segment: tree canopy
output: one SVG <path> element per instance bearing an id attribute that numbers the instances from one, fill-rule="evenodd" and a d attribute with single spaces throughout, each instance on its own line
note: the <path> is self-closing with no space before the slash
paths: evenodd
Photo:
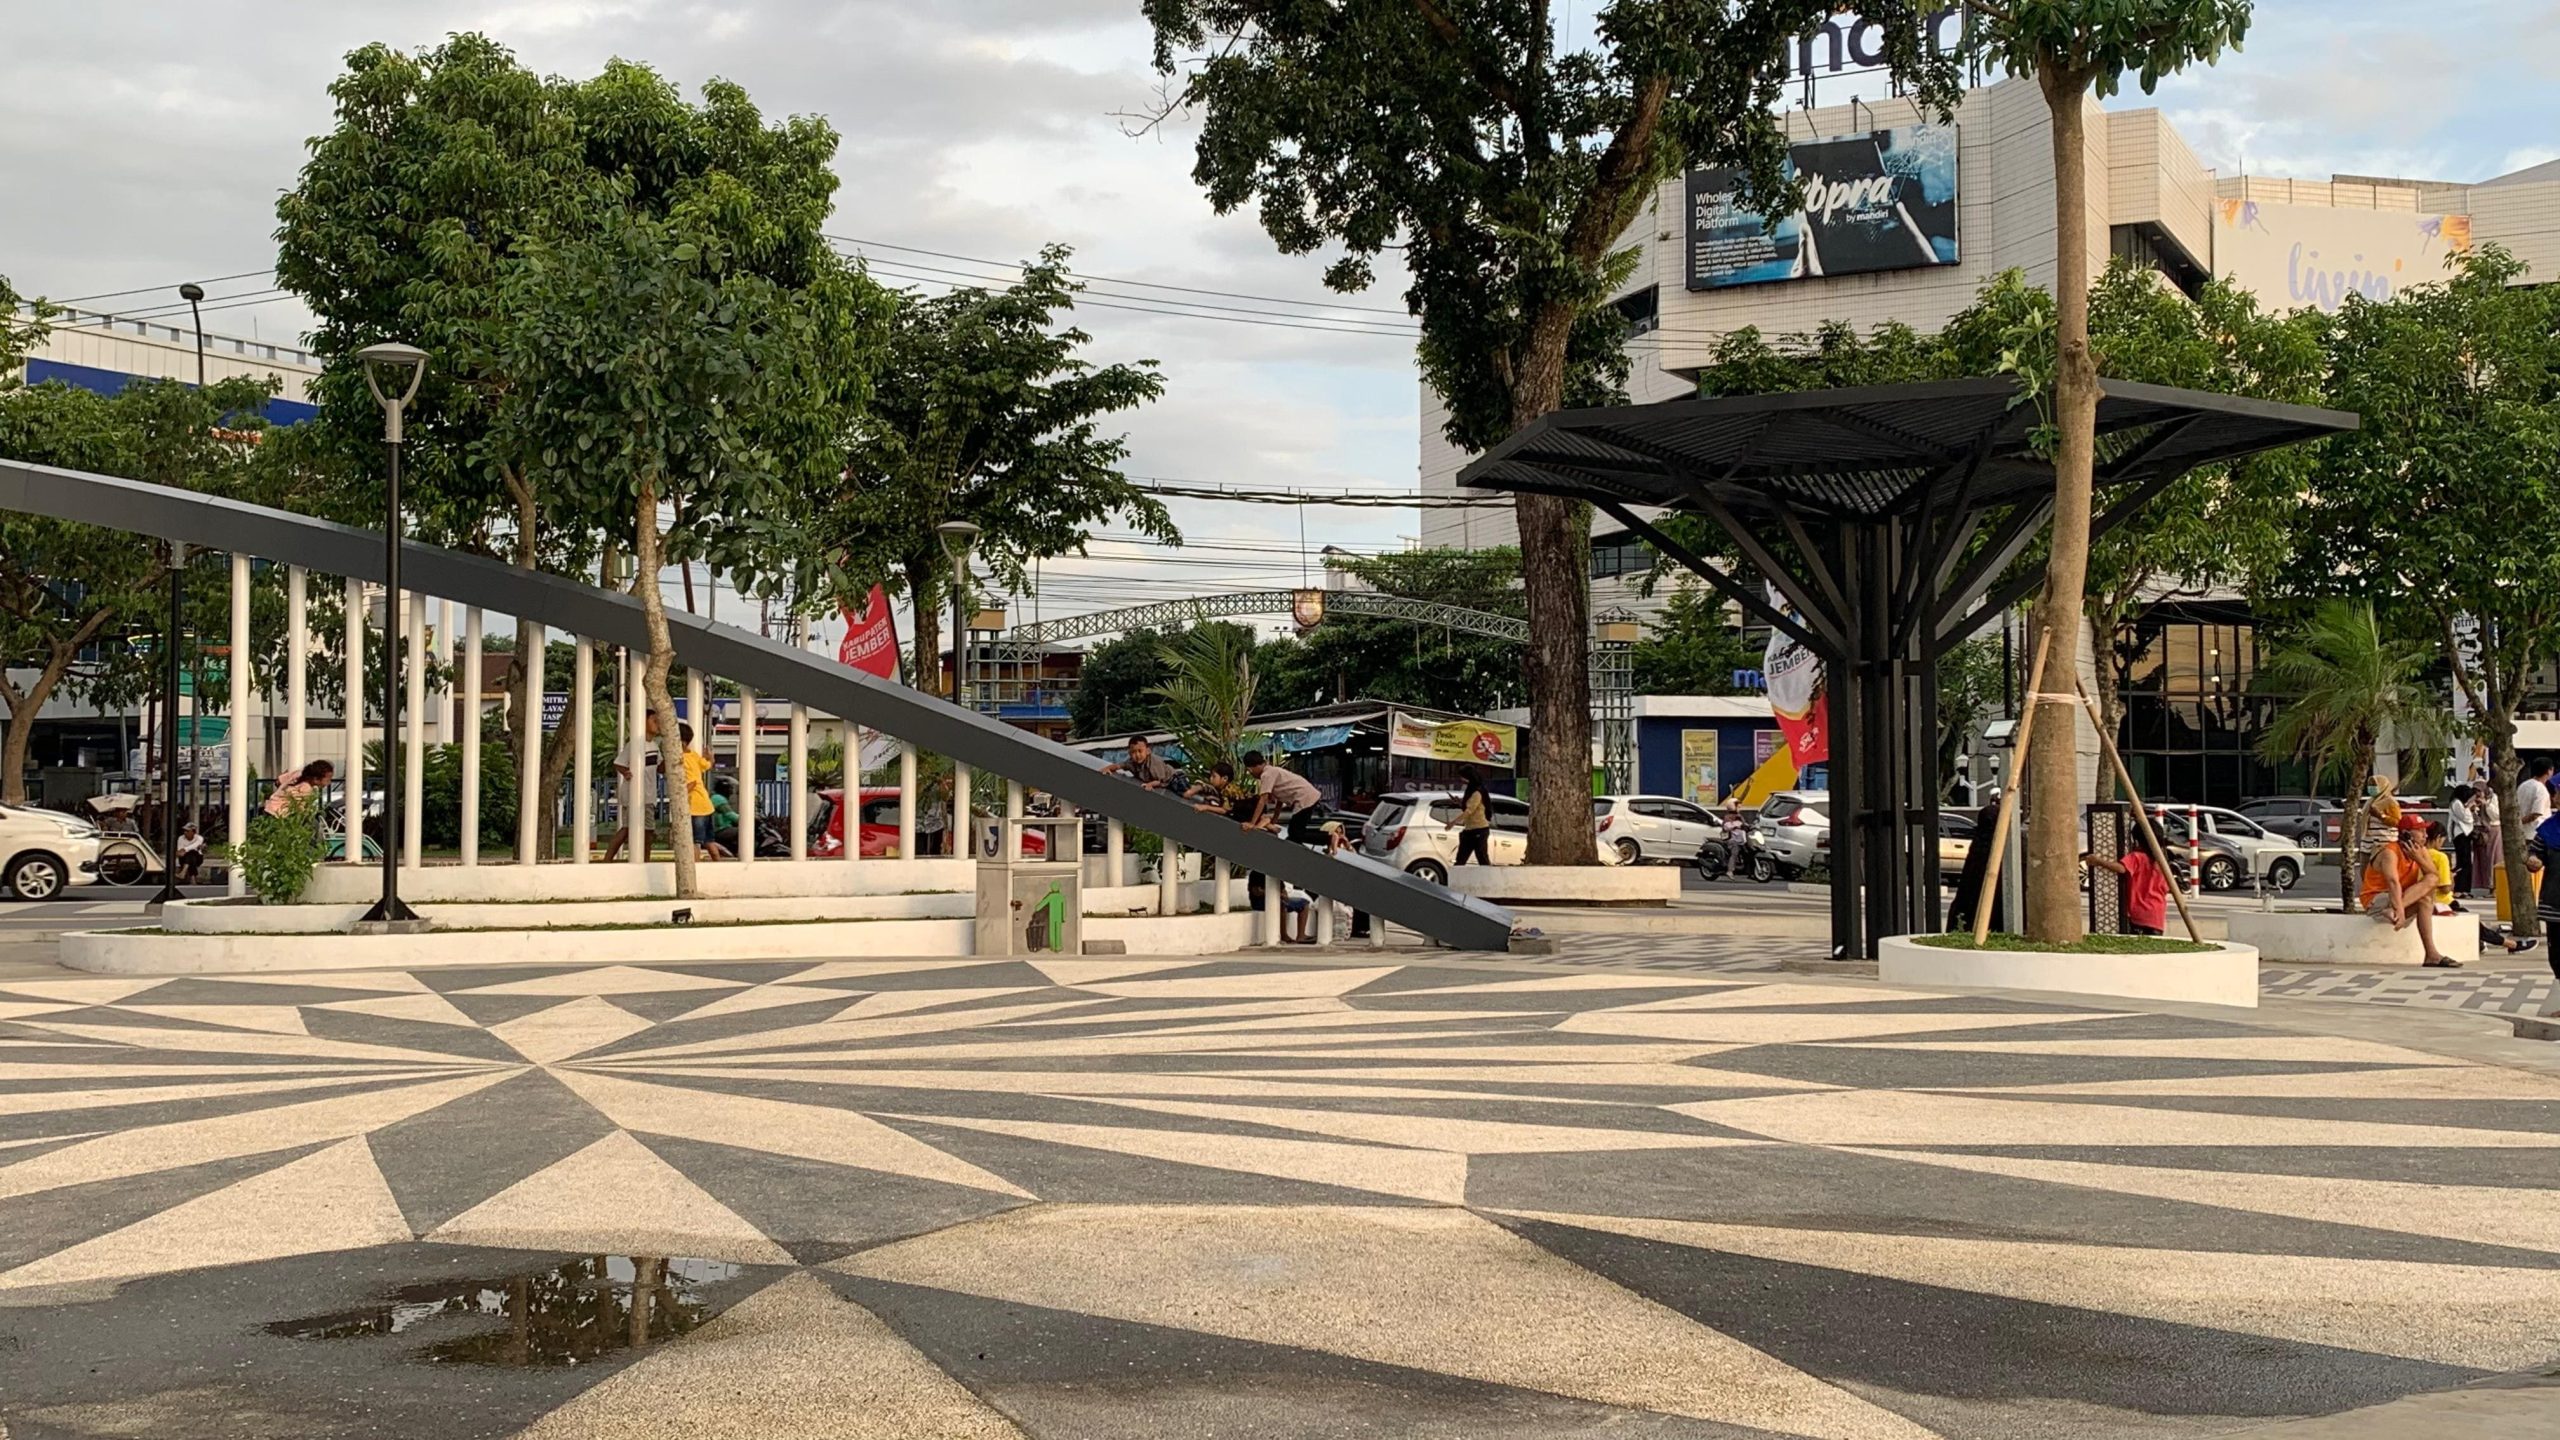
<path id="1" fill-rule="evenodd" d="M 110 699 L 134 693 L 144 667 L 126 632 L 148 625 L 165 610 L 166 549 L 136 536 L 15 512 L 0 512 L 0 704 L 7 707 L 5 736 L 0 736 L 0 800 L 23 804 L 28 747 L 35 717 L 55 694 Z M 172 381 L 136 380 L 112 396 L 55 382 L 26 386 L 13 377 L 27 352 L 45 337 L 49 311 L 41 307 L 22 321 L 14 291 L 0 278 L 0 378 L 0 457 L 255 499 L 260 406 L 275 392 L 270 381 L 222 381 L 203 391 Z"/>
<path id="2" fill-rule="evenodd" d="M 1120 470 L 1127 453 L 1126 438 L 1103 429 L 1102 418 L 1160 398 L 1164 386 L 1152 360 L 1097 365 L 1080 355 L 1091 337 L 1065 320 L 1081 287 L 1067 272 L 1068 249 L 1052 245 L 1024 268 L 1020 281 L 998 290 L 964 285 L 938 297 L 898 291 L 886 331 L 874 401 L 854 420 L 841 480 L 812 489 L 800 514 L 813 542 L 840 564 L 847 598 L 880 580 L 901 581 L 914 607 L 914 674 L 931 675 L 937 669 L 947 561 L 934 531 L 955 519 L 977 524 L 974 559 L 1000 586 L 1020 590 L 1033 560 L 1080 550 L 1093 524 L 1113 518 L 1157 540 L 1179 541 L 1163 505 L 1133 487 Z"/>
<path id="3" fill-rule="evenodd" d="M 1399 0 L 1145 0 L 1170 109 L 1200 114 L 1193 175 L 1221 214 L 1251 205 L 1283 254 L 1332 253 L 1324 280 L 1340 292 L 1366 289 L 1391 251 L 1420 330 L 1420 367 L 1449 405 L 1449 438 L 1477 450 L 1565 404 L 1613 399 L 1626 371 L 1621 325 L 1605 303 L 1626 280 L 1638 252 L 1623 241 L 1661 181 L 1685 163 L 1741 166 L 1757 199 L 1786 194 L 1780 96 L 1787 42 L 1829 16 L 1820 0 L 1600 0 L 1592 12 L 1594 45 L 1560 50 L 1548 4 Z M 1534 628 L 1522 669 L 1533 712 L 1531 861 L 1590 864 L 1584 817 L 1588 801 L 1588 510 L 1556 497 L 1518 496 L 1525 601 Z M 1880 30 L 1888 66 L 1941 108 L 1955 93 L 1953 61 L 1928 55 L 1923 34 L 1930 7 L 1907 0 L 1872 0 L 1859 8 Z"/>
<path id="4" fill-rule="evenodd" d="M 1685 583 L 1674 591 L 1661 614 L 1645 625 L 1644 633 L 1633 649 L 1633 681 L 1637 694 L 1698 695 L 1731 695 L 1739 692 L 1734 672 L 1758 669 L 1762 658 L 1726 620 L 1724 600 L 1699 586 Z"/>

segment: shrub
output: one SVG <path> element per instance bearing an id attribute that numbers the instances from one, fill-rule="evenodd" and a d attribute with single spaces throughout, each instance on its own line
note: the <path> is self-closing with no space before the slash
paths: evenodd
<path id="1" fill-rule="evenodd" d="M 250 818 L 246 838 L 231 862 L 240 867 L 247 885 L 264 903 L 287 904 L 295 902 L 307 887 L 316 868 L 328 851 L 328 838 L 321 834 L 314 800 L 303 795 L 282 815 L 270 815 L 262 808 Z"/>

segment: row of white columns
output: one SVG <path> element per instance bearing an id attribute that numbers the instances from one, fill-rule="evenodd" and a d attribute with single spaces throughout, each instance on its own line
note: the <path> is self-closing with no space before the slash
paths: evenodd
<path id="1" fill-rule="evenodd" d="M 395 838 L 403 868 L 423 864 L 423 789 L 427 711 L 426 616 L 433 601 L 412 591 L 386 609 L 385 628 L 404 648 L 402 832 Z M 230 563 L 230 715 L 227 839 L 234 848 L 244 845 L 251 806 L 252 706 L 251 556 L 235 553 Z M 361 864 L 366 762 L 363 746 L 368 596 L 363 581 L 345 580 L 341 644 L 347 742 L 342 778 L 347 801 L 341 834 L 344 860 Z M 464 609 L 459 638 L 460 864 L 479 864 L 486 625 L 480 607 Z M 542 808 L 553 801 L 540 784 L 546 630 L 527 621 L 517 633 L 527 699 L 516 847 L 517 864 L 537 858 Z M 284 769 L 296 773 L 307 762 L 310 641 L 307 570 L 288 567 Z M 618 699 L 624 740 L 619 797 L 623 823 L 646 813 L 648 795 L 642 671 L 635 657 L 626 657 Z M 758 696 L 742 685 L 734 757 L 739 784 L 740 861 L 752 862 L 758 812 L 756 776 L 761 750 Z M 789 858 L 805 860 L 814 800 L 808 777 L 808 708 L 790 706 L 785 761 L 790 780 Z M 592 746 L 578 744 L 572 749 L 571 864 L 589 864 L 595 838 Z M 582 636 L 575 641 L 573 687 L 566 722 L 576 735 L 592 735 L 596 646 Z M 859 731 L 846 726 L 844 859 L 860 857 Z M 914 857 L 918 767 L 915 748 L 901 747 L 898 855 Z M 717 750 L 699 673 L 688 677 L 688 707 L 703 754 Z M 230 893 L 243 893 L 246 874 L 237 865 L 230 868 Z M 628 851 L 634 864 L 646 861 L 636 833 Z M 960 813 L 966 815 L 966 769 L 958 780 Z"/>
<path id="2" fill-rule="evenodd" d="M 386 610 L 386 626 L 406 648 L 403 815 L 399 844 L 404 868 L 423 864 L 422 830 L 426 715 L 426 598 L 412 593 Z M 251 671 L 250 557 L 236 553 L 231 560 L 229 843 L 243 845 L 250 808 Z M 485 618 L 478 606 L 465 610 L 460 635 L 461 865 L 478 865 Z M 362 864 L 365 594 L 362 582 L 348 579 L 342 652 L 348 722 L 345 860 Z M 520 779 L 517 863 L 534 863 L 541 807 L 551 802 L 539 783 L 545 630 L 528 622 L 518 628 L 519 658 L 525 673 L 526 764 Z M 296 566 L 288 570 L 285 766 L 299 771 L 307 751 L 308 575 Z M 626 655 L 619 698 L 624 746 L 620 812 L 625 826 L 646 813 L 648 797 L 642 670 Z M 741 685 L 734 757 L 739 786 L 740 863 L 754 861 L 760 719 L 756 694 Z M 806 833 L 811 816 L 806 706 L 790 706 L 785 761 L 790 779 L 789 856 L 806 859 Z M 581 743 L 572 750 L 571 864 L 589 864 L 594 837 L 592 747 Z M 845 727 L 843 860 L 861 860 L 860 731 Z M 575 642 L 573 686 L 567 722 L 579 736 L 592 735 L 595 646 L 582 636 Z M 914 858 L 918 796 L 916 750 L 909 744 L 900 751 L 898 855 Z M 954 765 L 950 832 L 955 857 L 976 849 L 969 766 Z M 1159 863 L 1158 914 L 1179 914 L 1181 846 L 1167 839 Z M 688 710 L 704 755 L 716 752 L 704 676 L 692 671 L 687 678 Z M 1267 883 L 1260 941 L 1280 943 L 1283 885 Z M 1231 913 L 1232 874 L 1227 861 L 1213 860 L 1213 912 Z M 1106 827 L 1106 870 L 1117 881 L 1125 848 L 1124 827 L 1115 819 Z M 1332 905 L 1317 898 L 1314 925 L 1320 944 L 1332 939 Z M 1010 819 L 1024 814 L 1024 788 L 1007 780 L 1004 813 Z M 630 863 L 646 863 L 647 847 L 634 827 L 627 847 Z M 237 865 L 230 868 L 230 890 L 241 894 L 246 878 Z"/>

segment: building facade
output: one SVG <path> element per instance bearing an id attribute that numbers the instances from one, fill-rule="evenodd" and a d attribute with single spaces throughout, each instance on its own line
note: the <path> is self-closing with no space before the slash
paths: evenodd
<path id="1" fill-rule="evenodd" d="M 1842 321 L 1864 332 L 1893 321 L 1930 333 L 1971 303 L 1984 283 L 2012 267 L 2041 287 L 2053 283 L 2055 216 L 2049 114 L 2034 82 L 2014 79 L 1967 91 L 1951 120 L 1941 123 L 1904 98 L 1793 111 L 1786 122 L 1809 204 L 1770 230 L 1712 170 L 1666 179 L 1626 238 L 1641 254 L 1619 308 L 1629 318 L 1630 399 L 1641 404 L 1689 397 L 1723 337 L 1749 326 L 1774 339 Z M 2088 234 L 2191 294 L 2218 275 L 2256 294 L 2267 309 L 2337 308 L 2350 293 L 2381 299 L 2407 286 L 2445 278 L 2448 257 L 2493 242 L 2527 263 L 2533 283 L 2560 276 L 2560 161 L 2476 182 L 2339 175 L 2320 181 L 2219 174 L 2203 164 L 2157 108 L 2107 109 L 2087 103 Z M 2112 643 L 2138 649 L 2127 675 L 2124 750 L 2145 792 L 2219 804 L 2303 782 L 2251 754 L 2267 702 L 2248 697 L 2255 631 L 2245 608 L 2224 597 L 2151 616 Z M 1660 600 L 1639 594 L 1653 557 L 1630 536 L 1604 530 L 1593 537 L 1594 603 L 1651 612 Z M 1423 510 L 1425 544 L 1478 547 L 1517 541 L 1507 505 Z M 1456 476 L 1470 457 L 1445 439 L 1446 410 L 1422 387 L 1419 481 L 1426 498 L 1457 496 Z M 2093 783 L 2100 763 L 2093 728 L 2077 723 L 2084 778 Z"/>

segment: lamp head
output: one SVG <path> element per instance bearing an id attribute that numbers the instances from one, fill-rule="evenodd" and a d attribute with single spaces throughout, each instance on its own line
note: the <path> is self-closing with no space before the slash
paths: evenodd
<path id="1" fill-rule="evenodd" d="M 187 282 L 177 288 L 181 298 L 193 304 L 202 301 L 206 294 L 203 287 L 193 282 Z"/>
<path id="2" fill-rule="evenodd" d="M 386 342 L 365 347 L 356 352 L 356 357 L 363 366 L 367 383 L 378 402 L 388 409 L 404 405 L 413 399 L 422 381 L 428 358 L 426 352 L 415 347 L 395 342 Z"/>
<path id="3" fill-rule="evenodd" d="M 947 556 L 956 564 L 961 563 L 970 552 L 977 537 L 981 532 L 981 527 L 971 522 L 954 520 L 942 523 L 935 528 Z"/>

